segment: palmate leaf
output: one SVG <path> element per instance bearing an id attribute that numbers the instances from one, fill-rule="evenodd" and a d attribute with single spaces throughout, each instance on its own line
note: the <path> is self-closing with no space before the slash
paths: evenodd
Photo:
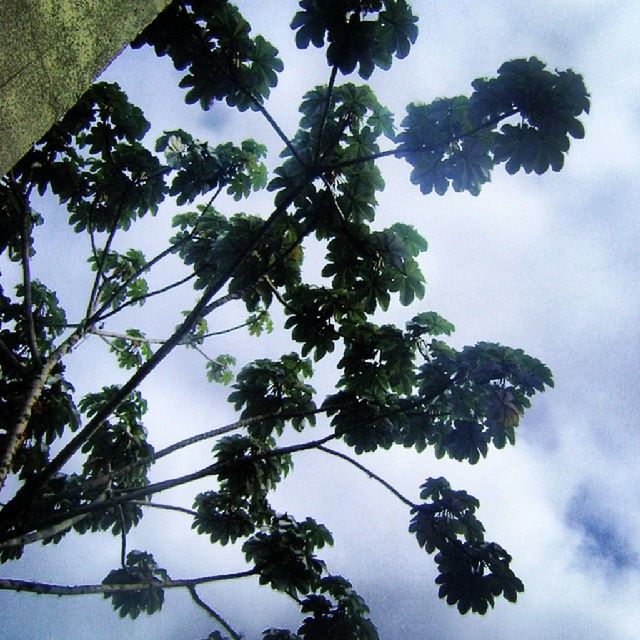
<path id="1" fill-rule="evenodd" d="M 212 543 L 219 543 L 223 546 L 234 542 L 240 538 L 244 538 L 254 533 L 255 529 L 270 520 L 273 514 L 264 496 L 266 492 L 266 487 L 264 494 L 249 498 L 241 495 L 233 495 L 225 491 L 218 492 L 210 491 L 198 494 L 193 502 L 197 513 L 192 526 L 199 534 L 208 534 Z"/>
<path id="2" fill-rule="evenodd" d="M 426 334 L 431 336 L 444 335 L 450 336 L 455 329 L 454 325 L 435 312 L 423 312 L 413 317 L 406 325 L 407 331 L 411 336 L 416 337 Z"/>
<path id="3" fill-rule="evenodd" d="M 414 508 L 409 531 L 415 534 L 419 545 L 429 554 L 437 552 L 434 558 L 439 573 L 435 581 L 439 586 L 439 596 L 458 608 L 461 614 L 471 611 L 482 614 L 495 605 L 495 597 L 502 595 L 511 602 L 515 602 L 518 594 L 525 589 L 510 567 L 511 558 L 498 544 L 485 542 L 484 528 L 474 514 L 479 505 L 478 500 L 464 491 L 454 491 L 444 478 L 430 478 L 422 485 L 421 498 L 427 502 Z"/>
<path id="4" fill-rule="evenodd" d="M 161 610 L 164 602 L 164 590 L 153 586 L 153 584 L 170 579 L 168 573 L 157 565 L 152 555 L 148 553 L 139 551 L 132 551 L 127 554 L 125 567 L 111 571 L 101 583 L 105 585 L 121 585 L 141 583 L 149 584 L 148 588 L 138 590 L 104 593 L 105 599 L 111 599 L 111 603 L 115 611 L 119 613 L 120 617 L 130 617 L 134 619 L 142 613 L 152 614 Z"/>
<path id="5" fill-rule="evenodd" d="M 405 0 L 385 0 L 385 8 L 380 14 L 380 18 L 382 23 L 385 28 L 383 32 L 386 47 L 395 53 L 397 57 L 401 59 L 407 56 L 412 44 L 414 44 L 418 36 L 417 17 L 413 14 L 409 5 Z"/>
<path id="6" fill-rule="evenodd" d="M 259 584 L 269 584 L 273 589 L 286 592 L 293 596 L 307 593 L 318 585 L 326 564 L 314 555 L 315 549 L 334 544 L 329 530 L 309 517 L 299 524 L 291 515 L 275 515 L 269 528 L 259 532 L 244 543 L 242 549 L 248 561 L 253 563 L 259 575 Z"/>
<path id="7" fill-rule="evenodd" d="M 404 0 L 370 0 L 363 2 L 352 0 L 301 0 L 300 9 L 294 17 L 291 26 L 296 32 L 296 43 L 299 48 L 306 48 L 311 44 L 321 48 L 328 41 L 327 60 L 330 66 L 337 66 L 344 75 L 350 73 L 358 67 L 360 77 L 368 79 L 376 67 L 387 69 L 391 66 L 393 55 L 403 59 L 408 53 L 411 45 L 415 42 L 418 30 L 416 25 L 417 19 L 412 13 L 409 4 Z"/>
<path id="8" fill-rule="evenodd" d="M 159 55 L 169 55 L 178 71 L 188 70 L 180 82 L 180 86 L 188 90 L 185 99 L 188 104 L 199 102 L 203 110 L 208 110 L 215 102 L 224 100 L 227 104 L 240 110 L 255 109 L 269 94 L 271 88 L 277 84 L 277 75 L 283 68 L 277 49 L 260 36 L 250 37 L 251 27 L 233 4 L 226 2 L 204 3 L 193 0 L 168 7 L 159 17 L 140 34 L 131 46 L 138 47 L 148 44 L 153 45 Z"/>
<path id="9" fill-rule="evenodd" d="M 298 631 L 299 636 L 305 640 L 323 640 L 327 638 L 339 638 L 343 640 L 379 640 L 377 630 L 369 618 L 369 609 L 363 600 L 353 588 L 349 581 L 340 576 L 330 575 L 321 579 L 316 593 L 308 595 L 301 603 L 301 611 L 311 614 L 304 619 Z"/>

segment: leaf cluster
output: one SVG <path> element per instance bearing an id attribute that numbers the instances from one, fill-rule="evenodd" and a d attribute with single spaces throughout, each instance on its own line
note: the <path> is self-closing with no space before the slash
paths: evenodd
<path id="1" fill-rule="evenodd" d="M 243 111 L 257 108 L 277 83 L 277 75 L 283 68 L 277 49 L 261 36 L 251 37 L 249 24 L 232 4 L 222 1 L 188 0 L 169 5 L 154 22 L 145 29 L 132 44 L 134 48 L 149 44 L 153 46 L 158 56 L 169 55 L 176 69 L 187 72 L 179 83 L 181 87 L 187 89 L 186 102 L 190 104 L 199 102 L 203 109 L 208 110 L 214 102 L 225 100 L 228 105 Z"/>
<path id="2" fill-rule="evenodd" d="M 294 17 L 291 26 L 296 31 L 296 45 L 303 50 L 311 44 L 317 47 L 323 47 L 326 39 L 328 45 L 326 54 L 328 65 L 337 67 L 345 76 L 358 68 L 358 73 L 363 79 L 368 79 L 376 67 L 387 70 L 391 67 L 393 56 L 405 58 L 418 35 L 417 19 L 412 13 L 410 5 L 404 0 L 300 0 L 300 9 Z"/>
<path id="3" fill-rule="evenodd" d="M 165 195 L 164 170 L 157 158 L 140 143 L 149 126 L 140 109 L 130 103 L 117 84 L 97 83 L 85 92 L 78 103 L 43 138 L 18 164 L 14 171 L 17 180 L 34 185 L 41 194 L 50 189 L 66 205 L 70 214 L 69 221 L 76 231 L 109 231 L 114 228 L 128 229 L 133 221 L 148 213 L 155 214 Z"/>
<path id="4" fill-rule="evenodd" d="M 412 165 L 411 180 L 425 194 L 435 192 L 442 196 L 451 186 L 455 191 L 467 191 L 477 196 L 483 184 L 489 181 L 493 166 L 504 162 L 508 173 L 513 174 L 520 169 L 541 174 L 551 167 L 555 172 L 561 169 L 570 145 L 570 137 L 583 138 L 585 129 L 577 117 L 589 111 L 589 97 L 581 77 L 570 70 L 551 72 L 536 58 L 512 60 L 500 66 L 496 79 L 481 78 L 471 83 L 474 90 L 470 97 L 440 98 L 429 104 L 410 104 L 402 124 L 403 130 L 398 136 L 400 154 Z M 515 124 L 500 122 L 520 116 L 520 121 Z"/>
<path id="5" fill-rule="evenodd" d="M 164 590 L 153 585 L 170 578 L 165 569 L 159 567 L 150 553 L 139 551 L 132 551 L 127 554 L 125 565 L 121 569 L 112 570 L 101 583 L 105 585 L 122 585 L 142 583 L 148 583 L 148 588 L 143 589 L 117 592 L 105 592 L 104 597 L 111 600 L 111 604 L 121 617 L 128 617 L 135 619 L 142 613 L 152 614 L 161 610 L 164 602 Z"/>
<path id="6" fill-rule="evenodd" d="M 437 552 L 435 558 L 439 574 L 435 582 L 440 585 L 438 594 L 451 605 L 455 604 L 461 613 L 473 612 L 485 614 L 489 606 L 494 607 L 495 597 L 502 595 L 511 602 L 515 602 L 518 594 L 524 590 L 524 586 L 510 568 L 511 557 L 496 543 L 486 543 L 484 537 L 484 528 L 474 514 L 479 505 L 477 499 L 463 491 L 454 491 L 444 478 L 430 478 L 422 485 L 420 497 L 426 502 L 414 508 L 409 531 L 415 534 L 419 545 L 429 554 Z"/>
<path id="7" fill-rule="evenodd" d="M 308 517 L 302 522 L 298 522 L 288 514 L 275 515 L 269 526 L 264 530 L 258 532 L 244 543 L 242 549 L 247 560 L 253 563 L 258 574 L 260 584 L 269 584 L 273 589 L 285 592 L 293 596 L 307 593 L 318 585 L 326 565 L 313 554 L 316 549 L 333 544 L 333 539 L 327 528 Z"/>
<path id="8" fill-rule="evenodd" d="M 278 362 L 267 359 L 256 360 L 242 368 L 236 378 L 233 391 L 229 396 L 229 401 L 233 403 L 236 410 L 242 410 L 241 419 L 252 419 L 247 428 L 248 434 L 263 441 L 273 434 L 281 435 L 285 425 L 285 421 L 290 423 L 296 431 L 301 431 L 307 423 L 311 425 L 316 424 L 313 412 L 316 408 L 313 398 L 314 389 L 303 381 L 313 373 L 310 361 L 301 359 L 296 353 L 281 356 Z"/>
<path id="9" fill-rule="evenodd" d="M 183 130 L 166 131 L 157 141 L 155 146 L 156 152 L 163 152 L 168 165 L 176 171 L 169 189 L 170 195 L 177 196 L 176 200 L 178 205 L 190 203 L 199 195 L 215 192 L 226 187 L 228 193 L 237 200 L 248 197 L 250 193 L 265 187 L 267 178 L 266 167 L 260 160 L 266 155 L 266 148 L 252 140 L 244 140 L 239 147 L 229 142 L 213 147 L 204 141 L 197 140 Z"/>

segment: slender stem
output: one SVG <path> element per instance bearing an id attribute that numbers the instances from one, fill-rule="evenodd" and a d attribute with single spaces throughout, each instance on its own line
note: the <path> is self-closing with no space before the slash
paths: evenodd
<path id="1" fill-rule="evenodd" d="M 101 315 L 126 288 L 129 284 L 151 268 L 168 255 L 174 252 L 194 236 L 198 226 L 202 218 L 208 211 L 217 197 L 221 192 L 223 187 L 221 185 L 213 195 L 202 211 L 191 232 L 179 241 L 171 245 L 143 265 L 127 278 L 118 288 L 109 299 L 105 301 L 99 309 L 95 312 L 93 320 Z"/>
<path id="2" fill-rule="evenodd" d="M 233 640 L 241 640 L 242 636 L 234 630 L 224 618 L 216 611 L 202 600 L 197 593 L 195 586 L 189 586 L 188 590 L 193 601 L 204 610 L 222 627 L 228 632 Z"/>
<path id="3" fill-rule="evenodd" d="M 112 227 L 109 232 L 104 248 L 100 254 L 99 259 L 96 265 L 96 275 L 92 287 L 85 315 L 85 322 L 89 323 L 91 317 L 94 313 L 97 298 L 104 272 L 104 267 L 118 227 L 118 223 L 124 206 L 124 196 L 119 205 L 115 215 Z M 92 237 L 92 246 L 95 244 Z"/>
<path id="4" fill-rule="evenodd" d="M 321 445 L 317 447 L 317 449 L 326 453 L 342 459 L 348 462 L 363 472 L 369 477 L 382 485 L 406 505 L 412 508 L 416 508 L 418 506 L 404 496 L 389 483 L 379 476 L 346 454 L 340 452 Z"/>
<path id="5" fill-rule="evenodd" d="M 27 427 L 34 407 L 41 395 L 47 380 L 53 369 L 66 354 L 74 348 L 84 335 L 83 330 L 79 329 L 70 336 L 50 355 L 33 381 L 27 397 L 16 421 L 6 436 L 4 446 L 0 454 L 0 491 L 3 487 L 7 476 L 11 469 L 15 455 L 26 437 Z M 11 503 L 6 503 L 5 508 Z"/>
<path id="6" fill-rule="evenodd" d="M 250 321 L 246 321 L 246 322 L 229 327 L 229 328 L 216 331 L 209 332 L 205 334 L 197 337 L 199 339 L 205 339 L 211 337 L 218 336 L 230 333 L 237 330 L 247 327 L 253 323 Z"/>
<path id="7" fill-rule="evenodd" d="M 32 281 L 30 268 L 29 243 L 31 232 L 31 222 L 28 209 L 21 192 L 14 184 L 13 186 L 14 194 L 19 203 L 22 218 L 21 239 L 21 257 L 23 280 L 23 290 L 24 300 L 23 309 L 27 330 L 27 343 L 35 365 L 39 368 L 42 364 L 36 337 L 32 305 Z"/>
<path id="8" fill-rule="evenodd" d="M 286 146 L 287 148 L 300 164 L 303 168 L 308 169 L 308 164 L 303 159 L 296 148 L 264 106 L 253 94 L 240 85 L 242 90 L 250 99 L 256 107 L 258 111 L 262 114 Z"/>
<path id="9" fill-rule="evenodd" d="M 154 453 L 153 458 L 154 462 L 177 451 L 202 441 L 216 437 L 251 425 L 266 419 L 277 417 L 288 419 L 296 417 L 306 417 L 327 411 L 326 407 L 307 411 L 265 414 L 239 420 L 224 426 L 210 430 L 182 440 Z M 109 473 L 86 480 L 79 491 L 71 491 L 63 492 L 48 500 L 38 501 L 38 508 L 43 509 L 65 499 L 79 496 L 83 493 L 106 485 L 111 479 Z M 139 460 L 121 469 L 122 472 L 130 471 L 147 462 L 146 460 Z M 0 548 L 4 545 L 0 544 Z"/>
<path id="10" fill-rule="evenodd" d="M 235 83 L 240 90 L 251 102 L 266 120 L 291 153 L 298 161 L 303 168 L 309 168 L 302 158 L 290 139 L 287 136 L 263 104 L 239 79 L 233 68 L 228 68 L 212 63 L 212 67 L 214 66 Z M 203 51 L 208 51 L 210 48 L 209 44 L 202 38 L 202 30 L 198 30 L 198 35 L 203 46 Z"/>
<path id="11" fill-rule="evenodd" d="M 316 142 L 316 146 L 314 154 L 314 163 L 317 164 L 320 158 L 322 142 L 325 130 L 328 114 L 330 109 L 333 91 L 338 70 L 338 66 L 334 65 L 332 68 L 328 86 L 320 125 Z"/>
<path id="12" fill-rule="evenodd" d="M 123 507 L 121 503 L 118 508 L 121 530 L 121 565 L 124 570 L 126 567 L 127 545 L 126 530 Z"/>
<path id="13" fill-rule="evenodd" d="M 127 490 L 120 494 L 101 501 L 96 501 L 73 508 L 64 513 L 60 513 L 44 519 L 37 525 L 33 524 L 21 528 L 16 526 L 17 531 L 10 533 L 0 533 L 0 542 L 16 537 L 31 530 L 50 526 L 62 520 L 81 515 L 105 510 L 124 503 L 159 493 L 178 486 L 184 485 L 203 478 L 217 475 L 230 467 L 252 461 L 282 456 L 301 451 L 313 449 L 327 442 L 336 438 L 335 434 L 331 434 L 320 439 L 280 448 L 273 449 L 253 456 L 246 456 L 230 461 L 218 462 L 196 471 L 182 476 Z"/>
<path id="14" fill-rule="evenodd" d="M 160 510 L 165 510 L 178 512 L 183 513 L 190 516 L 195 517 L 199 515 L 197 511 L 174 505 L 146 501 L 144 500 L 133 500 L 127 504 L 133 504 L 142 507 L 148 507 Z"/>
<path id="15" fill-rule="evenodd" d="M 290 311 L 294 314 L 300 313 L 286 301 L 277 289 L 270 278 L 265 275 L 264 279 L 270 289 L 278 301 L 282 306 Z"/>
<path id="16" fill-rule="evenodd" d="M 192 348 L 204 358 L 207 362 L 211 363 L 215 363 L 215 360 L 212 358 L 197 345 L 195 344 L 191 344 Z"/>
<path id="17" fill-rule="evenodd" d="M 240 294 L 234 293 L 233 294 L 229 293 L 222 297 L 212 301 L 207 305 L 203 309 L 201 317 L 204 317 L 210 314 L 211 312 L 227 303 L 240 297 Z"/>
<path id="18" fill-rule="evenodd" d="M 184 284 L 198 275 L 195 271 L 187 276 L 169 285 L 142 295 L 132 297 L 110 311 L 100 315 L 94 314 L 91 319 L 92 322 L 101 322 L 118 313 L 123 309 L 139 302 L 161 294 L 178 287 Z"/>
<path id="19" fill-rule="evenodd" d="M 187 579 L 163 580 L 154 580 L 146 582 L 121 584 L 101 584 L 63 585 L 11 579 L 0 578 L 0 590 L 22 591 L 39 594 L 63 596 L 68 595 L 106 594 L 153 589 L 188 588 L 197 585 L 237 579 L 252 576 L 258 572 L 254 569 L 232 573 L 213 575 Z"/>
<path id="20" fill-rule="evenodd" d="M 330 164 L 322 167 L 322 172 L 334 172 L 352 166 L 379 159 L 386 157 L 404 155 L 408 153 L 427 153 L 458 140 L 463 140 L 474 136 L 483 131 L 493 129 L 499 122 L 516 114 L 518 110 L 514 108 L 508 112 L 496 116 L 485 123 L 464 133 L 441 140 L 431 145 L 422 145 L 418 147 L 408 147 L 396 146 L 395 148 Z"/>

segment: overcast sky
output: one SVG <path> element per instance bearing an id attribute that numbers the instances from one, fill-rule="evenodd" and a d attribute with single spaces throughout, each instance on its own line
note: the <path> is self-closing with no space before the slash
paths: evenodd
<path id="1" fill-rule="evenodd" d="M 488 340 L 523 348 L 553 369 L 557 388 L 535 399 L 519 430 L 517 447 L 497 452 L 474 467 L 399 451 L 366 457 L 365 462 L 412 498 L 426 477 L 442 475 L 479 498 L 487 535 L 514 555 L 513 567 L 527 587 L 516 606 L 502 601 L 484 617 L 462 616 L 438 599 L 433 564 L 407 532 L 408 511 L 377 486 L 344 464 L 310 452 L 296 459 L 296 470 L 275 497 L 276 506 L 299 517 L 311 515 L 334 531 L 336 546 L 324 555 L 331 570 L 347 575 L 368 602 L 382 638 L 497 640 L 636 640 L 640 635 L 640 448 L 637 364 L 640 357 L 639 333 L 640 87 L 640 3 L 592 0 L 470 1 L 412 3 L 420 18 L 420 38 L 409 58 L 371 80 L 380 100 L 401 117 L 407 102 L 468 93 L 473 78 L 492 75 L 505 59 L 537 55 L 552 68 L 571 68 L 583 74 L 592 97 L 592 113 L 585 119 L 587 138 L 574 144 L 562 172 L 541 176 L 508 176 L 499 169 L 478 198 L 462 194 L 424 197 L 409 183 L 404 165 L 394 160 L 381 164 L 388 189 L 380 196 L 380 226 L 399 220 L 415 225 L 430 243 L 421 263 L 428 283 L 425 299 L 408 309 L 396 305 L 385 319 L 402 325 L 416 312 L 434 309 L 456 324 L 455 346 Z M 204 613 L 191 605 L 183 593 L 169 592 L 163 614 L 121 622 L 101 598 L 57 598 L 1 593 L 0 605 L 6 637 L 60 640 L 175 638 L 201 640 L 214 628 Z M 219 106 L 206 113 L 184 106 L 171 66 L 147 51 L 125 51 L 104 74 L 105 80 L 118 81 L 153 123 L 152 136 L 180 126 L 215 144 L 254 136 L 270 145 L 274 162 L 281 145 L 257 114 L 239 115 Z M 193 353 L 175 355 L 142 388 L 152 408 L 147 423 L 155 447 L 228 422 L 233 415 L 224 402 L 228 389 L 214 390 L 204 381 L 203 366 Z M 297 6 L 292 0 L 237 3 L 258 32 L 279 47 L 286 69 L 268 107 L 289 134 L 295 131 L 297 105 L 303 92 L 327 80 L 328 72 L 320 53 L 295 51 L 288 24 Z M 175 578 L 241 569 L 238 553 L 222 551 L 189 534 L 189 519 L 149 513 L 140 532 L 130 535 L 130 548 L 145 546 Z M 3 575 L 70 583 L 99 582 L 119 561 L 118 540 L 89 536 L 65 539 L 58 549 L 33 547 L 21 563 L 3 567 Z M 296 612 L 287 601 L 250 583 L 202 588 L 202 594 L 250 639 L 267 626 L 296 626 Z M 82 255 L 86 244 L 69 236 L 59 218 L 48 221 L 35 269 L 55 282 L 71 308 L 88 281 L 56 266 L 61 245 L 67 255 Z M 68 362 L 80 390 L 89 390 L 117 380 L 118 373 L 94 363 L 105 354 L 100 344 L 90 345 Z M 272 337 L 262 340 L 229 339 L 209 346 L 210 353 L 230 352 L 243 360 L 290 351 L 290 344 Z M 173 305 L 156 306 L 152 318 L 140 315 L 150 336 L 174 327 L 189 298 L 188 292 Z M 140 225 L 149 255 L 166 240 L 173 209 L 169 205 L 153 222 Z M 206 465 L 209 445 L 185 454 L 179 465 Z M 195 488 L 162 497 L 189 507 Z M 257 198 L 242 208 L 266 215 L 269 201 Z M 158 469 L 157 478 L 177 475 L 176 467 Z"/>

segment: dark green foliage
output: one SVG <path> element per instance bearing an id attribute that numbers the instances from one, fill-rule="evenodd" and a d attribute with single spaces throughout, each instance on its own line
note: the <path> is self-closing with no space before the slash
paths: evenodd
<path id="1" fill-rule="evenodd" d="M 502 595 L 512 603 L 524 589 L 522 582 L 516 577 L 510 568 L 511 557 L 497 544 L 484 542 L 484 528 L 474 515 L 479 502 L 464 491 L 453 491 L 445 478 L 427 480 L 422 486 L 420 497 L 427 502 L 414 508 L 409 531 L 415 533 L 419 545 L 430 554 L 437 550 L 435 559 L 439 572 L 436 583 L 440 585 L 439 596 L 446 599 L 447 603 L 456 605 L 460 613 L 474 612 L 484 614 L 489 606 L 493 607 L 495 597 Z"/>
<path id="2" fill-rule="evenodd" d="M 248 427 L 249 434 L 260 439 L 268 438 L 275 430 L 276 435 L 281 435 L 286 421 L 290 421 L 294 429 L 301 431 L 307 422 L 312 425 L 316 422 L 313 413 L 316 407 L 312 399 L 315 389 L 301 380 L 311 376 L 313 372 L 310 361 L 301 359 L 296 353 L 281 356 L 280 362 L 263 359 L 255 361 L 243 368 L 239 373 L 233 386 L 235 390 L 229 396 L 229 401 L 233 403 L 236 410 L 243 409 L 241 415 L 242 419 L 261 417 L 260 421 L 253 421 Z"/>
<path id="3" fill-rule="evenodd" d="M 551 167 L 555 172 L 561 169 L 570 144 L 569 137 L 582 138 L 585 130 L 577 117 L 589 111 L 589 100 L 581 77 L 571 71 L 549 72 L 537 58 L 510 61 L 501 66 L 495 79 L 478 79 L 472 83 L 474 91 L 468 99 L 462 96 L 451 99 L 438 99 L 428 105 L 418 104 L 409 105 L 403 125 L 404 130 L 398 137 L 402 154 L 413 167 L 411 179 L 426 195 L 434 190 L 442 196 L 451 185 L 457 191 L 467 191 L 478 196 L 482 184 L 488 181 L 494 165 L 504 162 L 508 173 L 515 173 L 521 168 L 541 174 Z M 518 113 L 521 122 L 498 126 L 501 121 Z"/>
<path id="4" fill-rule="evenodd" d="M 152 43 L 157 54 L 170 56 L 176 69 L 188 71 L 181 81 L 180 86 L 187 89 L 186 99 L 187 103 L 199 102 L 203 109 L 209 109 L 213 102 L 225 100 L 227 104 L 243 111 L 249 108 L 255 109 L 262 100 L 268 97 L 271 88 L 277 84 L 277 74 L 283 67 L 276 48 L 260 36 L 250 37 L 250 26 L 234 6 L 226 2 L 205 2 L 200 0 L 171 4 L 133 43 L 134 48 Z"/>
<path id="5" fill-rule="evenodd" d="M 263 494 L 258 493 L 250 496 L 234 493 L 227 490 L 217 493 L 212 491 L 199 494 L 194 501 L 194 507 L 198 513 L 192 526 L 200 534 L 208 534 L 212 543 L 218 542 L 223 546 L 229 543 L 233 543 L 240 538 L 244 538 L 254 533 L 255 529 L 269 521 L 273 514 Z"/>
<path id="6" fill-rule="evenodd" d="M 369 609 L 362 598 L 356 593 L 350 582 L 339 576 L 327 576 L 322 579 L 316 594 L 309 595 L 302 603 L 302 611 L 310 614 L 304 620 L 298 631 L 299 636 L 305 640 L 320 640 L 324 638 L 340 638 L 346 640 L 378 640 L 379 636 L 374 625 L 368 617 Z"/>
<path id="7" fill-rule="evenodd" d="M 267 531 L 261 531 L 245 542 L 242 548 L 247 560 L 253 563 L 259 575 L 260 584 L 269 584 L 272 588 L 295 596 L 300 593 L 304 594 L 318 586 L 325 566 L 314 554 L 315 549 L 334 544 L 329 530 L 309 517 L 299 524 L 291 515 L 275 515 Z"/>
<path id="8" fill-rule="evenodd" d="M 127 554 L 126 563 L 123 568 L 111 571 L 101 583 L 105 585 L 121 585 L 145 583 L 150 586 L 144 589 L 118 592 L 108 592 L 104 594 L 104 598 L 110 598 L 113 608 L 119 613 L 120 617 L 128 617 L 135 619 L 142 613 L 151 614 L 161 610 L 164 602 L 164 589 L 152 586 L 157 583 L 170 578 L 164 569 L 158 567 L 152 555 L 148 553 L 139 551 L 132 551 Z"/>
<path id="9" fill-rule="evenodd" d="M 296 43 L 299 48 L 307 48 L 311 42 L 315 47 L 322 47 L 328 41 L 327 60 L 331 66 L 337 66 L 343 74 L 350 74 L 358 66 L 359 75 L 365 79 L 369 78 L 375 67 L 387 69 L 391 66 L 393 54 L 402 59 L 408 54 L 411 45 L 415 42 L 418 30 L 416 25 L 417 19 L 412 13 L 409 4 L 403 0 L 300 0 L 301 10 L 295 16 L 291 24 L 292 28 L 297 29 Z"/>
<path id="10" fill-rule="evenodd" d="M 266 166 L 259 160 L 266 155 L 266 148 L 252 140 L 244 140 L 238 148 L 229 142 L 212 148 L 207 142 L 194 140 L 192 136 L 183 130 L 168 131 L 156 141 L 156 151 L 164 152 L 168 165 L 177 171 L 169 191 L 170 195 L 176 196 L 177 204 L 191 203 L 197 196 L 215 191 L 226 187 L 229 194 L 233 195 L 236 200 L 249 196 L 252 191 L 262 189 L 266 184 Z"/>
<path id="11" fill-rule="evenodd" d="M 472 94 L 410 104 L 399 128 L 369 87 L 341 81 L 340 76 L 356 72 L 363 78 L 407 55 L 417 36 L 416 18 L 405 0 L 302 0 L 291 24 L 299 48 L 326 47 L 330 82 L 307 91 L 301 99 L 299 129 L 289 138 L 265 106 L 283 68 L 276 48 L 252 30 L 237 8 L 225 0 L 187 0 L 171 3 L 133 44 L 152 46 L 181 72 L 186 101 L 208 109 L 215 103 L 261 113 L 284 144 L 279 163 L 267 174 L 267 148 L 251 138 L 238 143 L 201 141 L 182 129 L 165 130 L 151 151 L 142 141 L 150 125 L 117 85 L 98 83 L 83 95 L 76 106 L 0 181 L 0 251 L 23 266 L 23 281 L 10 291 L 0 288 L 0 450 L 9 461 L 0 478 L 12 471 L 23 485 L 0 511 L 0 562 L 18 559 L 31 542 L 57 543 L 69 532 L 109 531 L 121 537 L 121 552 L 146 507 L 176 508 L 149 502 L 152 495 L 197 479 L 211 483 L 193 499 L 192 528 L 216 545 L 238 544 L 261 584 L 294 597 L 303 615 L 297 631 L 265 629 L 262 640 L 377 640 L 367 606 L 346 579 L 330 574 L 315 551 L 334 542 L 330 532 L 311 518 L 299 520 L 270 506 L 271 494 L 290 471 L 297 451 L 312 450 L 348 459 L 411 508 L 410 530 L 438 566 L 439 595 L 461 612 L 485 613 L 499 595 L 513 602 L 524 587 L 510 568 L 511 557 L 499 545 L 487 541 L 477 516 L 478 501 L 464 491 L 454 491 L 443 478 L 426 480 L 417 505 L 347 455 L 401 446 L 475 464 L 495 449 L 514 443 L 519 422 L 533 395 L 554 384 L 548 368 L 522 351 L 486 341 L 456 349 L 445 341 L 455 326 L 434 311 L 415 312 L 404 328 L 390 324 L 384 314 L 396 299 L 406 307 L 425 297 L 421 255 L 429 246 L 417 229 L 400 220 L 384 228 L 377 219 L 377 194 L 386 187 L 377 160 L 393 156 L 410 162 L 412 182 L 425 194 L 455 191 L 477 195 L 501 162 L 509 173 L 560 170 L 571 139 L 585 135 L 579 117 L 590 109 L 582 78 L 571 71 L 550 71 L 535 57 L 503 63 L 495 78 L 474 80 Z M 138 390 L 145 377 L 178 345 L 204 356 L 208 381 L 233 386 L 228 399 L 240 416 L 236 424 L 198 434 L 155 453 L 143 422 L 148 407 Z M 70 228 L 84 235 L 93 283 L 83 312 L 69 321 L 55 292 L 26 273 L 37 248 L 33 230 L 44 221 L 32 194 L 54 194 L 67 209 Z M 143 584 L 145 588 L 104 594 L 122 617 L 160 611 L 166 574 L 148 553 L 135 551 L 103 581 L 105 585 Z M 65 358 L 83 339 L 97 336 L 105 340 L 125 378 L 79 399 L 65 375 Z M 255 336 L 270 332 L 279 318 L 297 350 L 278 357 L 236 363 L 236 353 L 208 355 L 208 338 L 242 329 Z M 149 338 L 134 318 L 123 318 L 153 295 L 168 292 L 163 313 L 174 312 L 170 290 L 190 282 L 198 302 L 177 318 L 178 328 L 167 340 Z M 172 198 L 175 234 L 164 251 L 150 259 L 120 239 L 133 223 L 156 211 L 165 198 Z M 210 436 L 216 438 L 211 465 L 185 476 L 149 481 L 147 474 L 157 459 Z M 313 387 L 314 364 L 334 352 L 337 367 L 334 391 L 322 399 Z M 174 282 L 150 292 L 146 274 L 168 255 L 183 261 Z M 252 196 L 272 197 L 272 210 L 256 216 L 228 206 Z M 228 302 L 239 317 L 235 327 L 206 321 Z M 305 252 L 317 256 L 318 246 L 325 256 L 312 282 L 304 268 Z M 240 636 L 223 623 L 208 640 Z M 345 446 L 340 452 L 322 445 L 338 438 Z M 74 454 L 78 473 L 63 473 Z M 316 439 L 305 438 L 319 415 Z"/>
<path id="12" fill-rule="evenodd" d="M 16 176 L 31 181 L 41 194 L 50 189 L 70 211 L 69 221 L 76 231 L 109 231 L 113 228 L 128 229 L 133 221 L 149 212 L 154 215 L 166 191 L 163 175 L 165 171 L 157 159 L 139 142 L 150 127 L 140 109 L 129 103 L 127 97 L 116 84 L 99 83 L 89 88 L 80 101 L 16 166 Z"/>
<path id="13" fill-rule="evenodd" d="M 84 466 L 84 473 L 97 476 L 108 472 L 115 479 L 122 481 L 135 479 L 139 481 L 144 477 L 144 471 L 152 463 L 153 449 L 147 442 L 147 433 L 141 421 L 142 417 L 146 412 L 147 405 L 137 390 L 120 403 L 113 413 L 112 420 L 106 421 L 101 429 L 97 431 L 88 439 L 82 449 L 87 456 Z M 79 402 L 79 409 L 91 418 L 107 402 L 118 393 L 119 387 L 114 386 L 104 388 L 101 392 L 87 395 Z M 135 463 L 135 468 L 130 467 Z"/>
<path id="14" fill-rule="evenodd" d="M 217 461 L 222 466 L 218 474 L 218 478 L 222 491 L 233 497 L 262 498 L 269 490 L 273 489 L 282 478 L 287 475 L 292 465 L 290 457 L 286 455 L 271 455 L 273 439 L 266 441 L 250 437 L 236 435 L 225 437 L 218 442 L 214 449 Z"/>

